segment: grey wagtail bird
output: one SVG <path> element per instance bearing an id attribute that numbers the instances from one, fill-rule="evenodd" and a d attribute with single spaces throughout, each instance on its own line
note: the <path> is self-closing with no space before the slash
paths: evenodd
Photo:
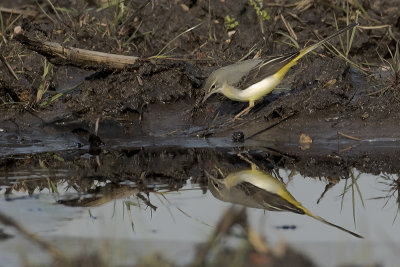
<path id="1" fill-rule="evenodd" d="M 252 163 L 252 169 L 231 173 L 225 179 L 217 179 L 213 177 L 207 172 L 205 172 L 208 177 L 208 186 L 213 195 L 217 198 L 223 201 L 243 205 L 248 207 L 268 210 L 273 211 L 290 211 L 298 214 L 307 215 L 321 222 L 337 228 L 354 236 L 362 239 L 363 237 L 342 227 L 329 222 L 322 218 L 312 213 L 307 209 L 290 194 L 283 183 L 282 183 L 271 175 L 256 169 Z"/>
<path id="2" fill-rule="evenodd" d="M 313 45 L 309 46 L 294 53 L 286 55 L 273 57 L 266 60 L 258 59 L 250 59 L 220 68 L 211 73 L 204 85 L 205 96 L 202 101 L 203 104 L 211 95 L 217 93 L 222 94 L 234 101 L 249 102 L 249 106 L 234 117 L 234 120 L 248 113 L 254 106 L 255 102 L 273 90 L 283 79 L 290 68 L 296 64 L 298 60 L 320 46 L 337 36 L 355 27 L 359 24 L 355 22 L 342 29 L 337 31 L 331 35 Z"/>

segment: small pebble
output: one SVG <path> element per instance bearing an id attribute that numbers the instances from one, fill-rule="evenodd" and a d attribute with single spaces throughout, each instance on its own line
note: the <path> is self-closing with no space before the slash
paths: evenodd
<path id="1" fill-rule="evenodd" d="M 22 30 L 21 26 L 16 26 L 14 29 L 14 34 L 18 35 L 19 34 L 23 31 Z"/>
<path id="2" fill-rule="evenodd" d="M 241 131 L 237 131 L 232 134 L 232 139 L 234 143 L 239 143 L 240 141 L 240 143 L 244 142 L 244 133 Z"/>

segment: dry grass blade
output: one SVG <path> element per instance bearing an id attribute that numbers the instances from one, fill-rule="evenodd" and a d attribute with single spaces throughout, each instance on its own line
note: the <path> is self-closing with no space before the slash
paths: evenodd
<path id="1" fill-rule="evenodd" d="M 297 49 L 301 48 L 300 47 L 297 41 L 289 35 L 285 33 L 281 32 L 277 32 L 277 34 L 279 34 L 288 38 L 291 42 L 281 42 L 286 44 L 287 44 L 287 45 L 295 47 Z"/>
<path id="2" fill-rule="evenodd" d="M 356 228 L 355 203 L 355 190 L 356 188 L 358 195 L 359 193 L 360 200 L 364 208 L 365 208 L 365 204 L 363 199 L 362 194 L 357 182 L 361 175 L 361 173 L 358 174 L 356 178 L 354 175 L 354 169 L 351 169 L 350 171 L 349 179 L 348 179 L 345 179 L 345 183 L 344 187 L 343 192 L 341 195 L 341 206 L 340 210 L 342 211 L 343 209 L 344 201 L 344 197 L 350 188 L 351 188 L 352 196 L 352 205 L 353 219 L 354 225 Z M 347 185 L 349 180 L 350 178 L 351 180 L 351 184 Z"/>
<path id="3" fill-rule="evenodd" d="M 355 206 L 355 194 L 354 187 L 355 187 L 360 198 L 360 200 L 364 208 L 365 208 L 365 204 L 363 199 L 362 194 L 359 187 L 357 182 L 361 175 L 361 173 L 358 174 L 356 178 L 354 175 L 354 168 L 351 172 L 352 186 L 351 184 L 352 189 L 353 213 L 353 217 L 354 225 L 356 228 L 356 223 Z"/>
<path id="4" fill-rule="evenodd" d="M 54 6 L 50 0 L 47 0 L 47 1 L 55 13 L 60 22 L 62 21 L 62 20 L 57 10 Z"/>
<path id="5" fill-rule="evenodd" d="M 14 24 L 21 16 L 22 15 L 18 15 L 16 18 L 6 25 L 5 21 L 3 19 L 3 15 L 0 9 L 0 35 L 6 45 L 7 43 L 6 32 L 11 29 L 11 28 Z M 11 13 L 9 17 L 9 21 L 11 18 L 11 17 L 13 14 Z M 0 42 L 0 46 L 1 48 L 1 44 Z"/>
<path id="6" fill-rule="evenodd" d="M 324 46 L 328 51 L 334 55 L 339 57 L 346 61 L 349 64 L 360 71 L 364 74 L 367 75 L 369 70 L 356 63 L 349 59 L 349 54 L 353 41 L 355 34 L 356 28 L 360 27 L 357 24 L 357 26 L 353 28 L 350 38 L 347 34 L 346 43 L 346 47 L 344 44 L 340 36 L 339 37 L 340 44 L 341 46 L 341 50 L 335 47 L 334 45 L 330 44 L 324 44 Z M 336 28 L 339 29 L 339 28 L 335 14 L 334 12 L 333 14 Z M 355 22 L 358 23 L 358 12 L 356 16 Z"/>
<path id="7" fill-rule="evenodd" d="M 123 202 L 125 205 L 126 210 L 127 210 L 129 222 L 130 222 L 132 231 L 135 232 L 135 225 L 132 217 L 131 206 L 137 207 L 141 207 L 140 206 L 138 203 L 131 201 L 128 200 Z"/>
<path id="8" fill-rule="evenodd" d="M 157 55 L 150 57 L 151 58 L 161 58 L 166 56 L 162 54 L 170 44 L 180 37 L 188 32 L 192 31 L 193 30 L 202 24 L 204 22 L 202 22 L 190 28 L 179 34 L 171 40 L 159 51 Z"/>
<path id="9" fill-rule="evenodd" d="M 249 53 L 247 53 L 237 62 L 240 62 L 244 60 L 252 53 L 256 50 L 256 45 L 253 45 L 248 52 Z"/>
<path id="10" fill-rule="evenodd" d="M 354 177 L 353 173 L 351 173 L 352 185 L 351 183 L 352 197 L 352 206 L 353 218 L 354 226 L 356 227 L 355 211 L 355 205 L 354 186 L 355 180 L 354 182 Z"/>
<path id="11" fill-rule="evenodd" d="M 35 235 L 16 222 L 16 221 L 0 212 L 0 223 L 13 228 L 15 229 L 21 234 L 44 249 L 51 254 L 54 259 L 58 261 L 65 261 L 66 258 L 64 254 L 57 248 L 52 244 L 48 243 L 47 241 L 40 238 Z"/>
<path id="12" fill-rule="evenodd" d="M 303 18 L 301 18 L 296 14 L 289 11 L 286 13 L 288 14 L 292 17 L 300 22 L 300 23 L 305 24 L 307 23 L 307 21 L 302 19 Z"/>
<path id="13" fill-rule="evenodd" d="M 337 14 L 333 13 L 335 24 L 336 30 L 340 29 L 339 28 L 337 18 L 336 19 L 336 15 Z M 345 50 L 342 38 L 341 37 L 340 35 L 339 38 L 339 39 L 342 51 L 346 51 Z M 340 53 L 338 49 L 337 51 L 338 55 Z"/>
<path id="14" fill-rule="evenodd" d="M 346 138 L 357 141 L 361 141 L 361 139 L 356 137 L 345 134 L 339 131 L 338 130 L 337 134 Z"/>
<path id="15" fill-rule="evenodd" d="M 359 173 L 355 180 L 356 182 L 355 184 L 356 186 L 357 191 L 359 195 L 360 199 L 361 202 L 363 207 L 365 208 L 365 203 L 363 199 L 361 191 L 357 182 L 359 178 L 361 174 L 362 173 Z"/>
<path id="16" fill-rule="evenodd" d="M 400 61 L 399 48 L 399 44 L 397 41 L 394 54 L 388 46 L 387 48 L 392 60 L 390 61 L 393 61 L 389 63 L 391 69 L 392 69 L 395 80 L 397 80 L 398 77 L 397 77 L 400 73 Z M 387 62 L 389 62 L 388 60 Z"/>
<path id="17" fill-rule="evenodd" d="M 35 0 L 35 2 L 44 15 L 48 18 L 55 24 L 56 24 L 56 21 L 48 14 L 47 13 L 38 2 L 39 1 Z"/>
<path id="18" fill-rule="evenodd" d="M 390 199 L 394 198 L 395 202 L 397 206 L 396 213 L 392 222 L 393 224 L 396 220 L 400 211 L 400 202 L 399 198 L 400 192 L 400 180 L 398 176 L 396 177 L 397 176 L 392 177 L 387 174 L 385 174 L 381 175 L 381 177 L 384 181 L 378 183 L 385 185 L 389 188 L 385 190 L 382 190 L 387 192 L 386 196 L 380 197 L 370 198 L 373 199 L 384 199 L 386 200 L 383 206 L 384 207 L 386 207 L 389 202 Z"/>
<path id="19" fill-rule="evenodd" d="M 19 80 L 17 75 L 16 75 L 14 71 L 7 61 L 2 54 L 1 56 L 0 54 L 0 59 L 7 68 L 10 73 L 17 81 Z"/>
<path id="20" fill-rule="evenodd" d="M 44 69 L 41 83 L 38 90 L 36 98 L 36 103 L 39 103 L 46 92 L 49 86 L 49 84 L 47 81 L 47 76 L 50 72 L 52 69 L 52 64 L 47 62 L 47 60 L 45 60 L 44 65 Z"/>
<path id="21" fill-rule="evenodd" d="M 383 95 L 387 90 L 391 89 L 395 89 L 399 88 L 400 82 L 400 59 L 399 42 L 396 42 L 396 46 L 394 52 L 387 46 L 388 52 L 389 53 L 391 58 L 390 59 L 386 59 L 378 52 L 377 51 L 378 56 L 382 62 L 383 66 L 381 66 L 381 68 L 391 72 L 390 75 L 390 79 L 387 79 L 388 83 L 387 85 L 375 92 L 371 93 L 370 94 L 370 95 L 377 94 Z"/>
<path id="22" fill-rule="evenodd" d="M 351 49 L 355 34 L 355 29 L 353 29 L 351 33 L 350 39 L 347 47 L 346 53 L 346 57 L 350 56 L 349 55 L 350 49 Z"/>
<path id="23" fill-rule="evenodd" d="M 305 11 L 311 7 L 313 5 L 314 1 L 315 0 L 302 0 L 297 2 L 295 8 L 294 8 L 297 12 L 301 12 L 300 13 Z"/>
<path id="24" fill-rule="evenodd" d="M 352 0 L 353 3 L 360 9 L 363 14 L 367 19 L 371 19 L 371 18 L 360 2 L 357 0 Z M 347 5 L 348 3 L 350 1 L 347 1 Z"/>
<path id="25" fill-rule="evenodd" d="M 286 7 L 284 8 L 294 7 L 298 5 L 296 3 L 290 4 L 273 3 L 272 3 L 265 3 L 265 6 L 276 7 Z"/>
<path id="26" fill-rule="evenodd" d="M 344 197 L 347 192 L 347 187 L 348 179 L 345 179 L 345 182 L 343 192 L 341 195 L 341 206 L 340 211 L 344 210 L 343 209 L 344 201 Z"/>
<path id="27" fill-rule="evenodd" d="M 368 26 L 358 26 L 358 28 L 367 30 L 374 29 L 392 28 L 392 25 L 384 24 L 384 25 Z"/>
<path id="28" fill-rule="evenodd" d="M 360 71 L 364 74 L 367 75 L 368 73 L 368 69 L 362 67 L 356 63 L 352 61 L 337 49 L 336 47 L 332 46 L 332 49 L 327 46 L 325 46 L 328 51 L 337 56 L 338 56 L 354 67 Z"/>
<path id="29" fill-rule="evenodd" d="M 297 37 L 294 31 L 289 22 L 288 23 L 282 14 L 281 15 L 281 20 L 282 20 L 290 35 L 293 39 L 297 41 L 298 38 Z"/>
<path id="30" fill-rule="evenodd" d="M 156 194 L 155 195 L 162 204 L 167 210 L 167 211 L 169 214 L 174 223 L 176 223 L 176 221 L 175 216 L 174 216 L 172 211 L 171 210 L 170 206 L 171 206 L 171 202 L 166 198 L 164 193 L 160 192 L 160 194 Z M 169 205 L 166 205 L 159 196 L 160 195 L 165 199 L 163 200 L 167 201 Z"/>

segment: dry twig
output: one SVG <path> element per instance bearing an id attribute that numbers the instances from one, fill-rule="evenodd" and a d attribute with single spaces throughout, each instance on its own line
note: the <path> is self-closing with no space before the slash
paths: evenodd
<path id="1" fill-rule="evenodd" d="M 58 43 L 40 40 L 36 38 L 29 37 L 21 32 L 16 38 L 18 41 L 25 45 L 30 49 L 44 55 L 50 60 L 55 59 L 65 64 L 68 64 L 80 67 L 91 68 L 97 68 L 119 70 L 123 69 L 123 68 L 136 66 L 137 62 L 139 58 L 135 56 L 129 56 L 106 53 L 95 51 L 64 46 Z"/>
<path id="2" fill-rule="evenodd" d="M 357 141 L 361 141 L 361 139 L 356 137 L 351 136 L 343 133 L 339 131 L 338 130 L 337 134 L 346 138 Z"/>
<path id="3" fill-rule="evenodd" d="M 34 17 L 38 15 L 38 12 L 34 10 L 24 10 L 12 8 L 0 7 L 0 12 L 4 13 L 8 13 L 18 15 L 20 15 Z"/>
<path id="4" fill-rule="evenodd" d="M 7 68 L 11 75 L 17 80 L 19 80 L 17 76 L 12 68 L 2 54 L 1 56 L 0 54 L 0 59 Z"/>

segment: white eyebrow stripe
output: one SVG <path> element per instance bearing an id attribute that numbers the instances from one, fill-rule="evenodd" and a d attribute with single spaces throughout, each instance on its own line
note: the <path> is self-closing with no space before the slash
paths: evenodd
<path id="1" fill-rule="evenodd" d="M 263 66 L 264 66 L 273 62 L 282 58 L 284 56 L 279 56 L 281 57 L 277 57 L 268 61 L 264 62 L 264 63 L 260 65 Z"/>
<path id="2" fill-rule="evenodd" d="M 281 62 L 284 62 L 290 60 L 295 56 L 297 56 L 297 53 L 293 53 L 292 55 L 288 56 L 281 56 L 277 57 L 265 62 L 259 66 L 257 67 L 260 68 L 269 64 L 273 62 L 281 59 L 284 58 Z"/>

